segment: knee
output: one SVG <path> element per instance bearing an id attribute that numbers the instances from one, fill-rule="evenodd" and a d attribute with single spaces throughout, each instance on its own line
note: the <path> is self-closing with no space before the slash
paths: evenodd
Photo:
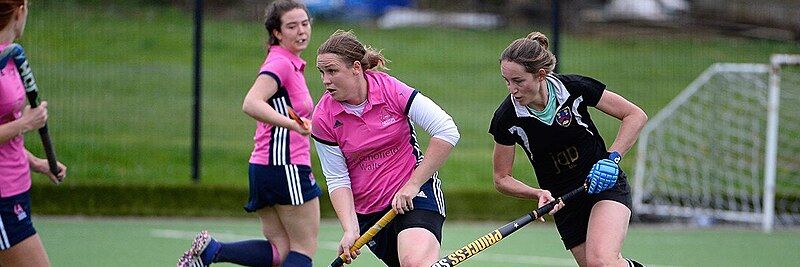
<path id="1" fill-rule="evenodd" d="M 303 253 L 312 257 L 318 245 L 318 243 L 317 239 L 310 239 L 304 238 L 306 239 L 297 239 L 299 240 L 292 239 L 290 245 L 291 250 Z"/>
<path id="2" fill-rule="evenodd" d="M 618 266 L 617 263 L 620 258 L 616 256 L 610 256 L 612 257 L 607 256 L 595 255 L 587 255 L 586 260 L 587 267 L 601 267 Z"/>
<path id="3" fill-rule="evenodd" d="M 405 267 L 428 267 L 433 263 L 431 262 L 426 262 L 426 260 L 421 257 L 416 257 L 412 256 L 408 255 L 410 256 L 405 256 L 400 259 L 399 258 L 400 264 L 400 266 Z"/>
<path id="4" fill-rule="evenodd" d="M 279 253 L 282 258 L 285 257 L 290 249 L 290 242 L 288 238 L 278 238 L 272 237 L 274 238 L 268 238 L 268 240 L 273 247 L 278 250 Z"/>
<path id="5" fill-rule="evenodd" d="M 265 233 L 264 232 L 264 237 L 274 246 L 281 248 L 288 248 L 290 244 L 290 240 L 288 236 L 269 236 Z"/>

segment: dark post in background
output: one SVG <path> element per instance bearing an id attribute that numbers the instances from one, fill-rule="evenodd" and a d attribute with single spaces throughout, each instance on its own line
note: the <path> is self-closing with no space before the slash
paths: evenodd
<path id="1" fill-rule="evenodd" d="M 194 33 L 194 57 L 193 90 L 194 94 L 193 113 L 192 146 L 192 151 L 191 166 L 192 170 L 191 177 L 193 182 L 199 183 L 200 179 L 200 135 L 201 119 L 200 115 L 202 102 L 201 95 L 201 74 L 202 38 L 203 3 L 203 0 L 195 0 Z"/>
<path id="2" fill-rule="evenodd" d="M 194 56 L 193 91 L 194 95 L 193 112 L 193 118 L 191 158 L 191 178 L 193 182 L 200 183 L 200 162 L 201 150 L 200 143 L 201 121 L 201 106 L 202 102 L 201 95 L 202 71 L 202 32 L 203 12 L 204 0 L 195 0 L 194 33 Z M 561 59 L 559 55 L 560 37 L 560 13 L 559 0 L 551 0 L 551 7 L 551 51 L 560 62 Z M 559 73 L 559 68 L 560 64 L 556 64 L 554 72 Z"/>
<path id="3" fill-rule="evenodd" d="M 561 62 L 561 59 L 559 55 L 560 33 L 560 9 L 558 4 L 559 0 L 552 0 L 551 11 L 551 18 L 552 46 L 551 51 L 558 61 L 555 67 L 554 70 L 555 73 L 559 73 L 559 66 L 558 62 Z"/>

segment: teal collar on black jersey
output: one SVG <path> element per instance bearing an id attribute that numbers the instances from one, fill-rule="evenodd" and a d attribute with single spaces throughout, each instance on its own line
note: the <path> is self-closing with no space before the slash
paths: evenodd
<path id="1" fill-rule="evenodd" d="M 570 95 L 563 83 L 552 74 L 550 74 L 546 77 L 549 86 L 551 83 L 554 87 L 555 94 L 555 104 L 559 107 L 554 109 L 555 110 L 561 109 L 561 105 L 566 102 Z M 543 120 L 532 114 L 530 110 L 525 106 L 518 103 L 515 98 L 511 97 L 512 104 L 514 105 L 516 114 L 518 118 L 531 117 L 537 117 L 538 120 Z M 548 125 L 551 125 L 555 116 L 550 116 L 548 120 L 542 122 Z M 548 87 L 549 95 L 554 95 L 550 91 Z M 549 96 L 548 99 L 553 99 Z"/>
<path id="2" fill-rule="evenodd" d="M 526 106 L 531 115 L 547 125 L 551 125 L 555 116 L 556 110 L 556 100 L 555 87 L 552 82 L 546 79 L 546 84 L 548 91 L 548 97 L 546 105 L 542 111 L 538 111 L 528 106 Z"/>

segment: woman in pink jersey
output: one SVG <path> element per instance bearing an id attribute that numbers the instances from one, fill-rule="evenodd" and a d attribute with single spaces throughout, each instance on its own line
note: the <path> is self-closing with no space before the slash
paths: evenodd
<path id="1" fill-rule="evenodd" d="M 315 108 L 312 132 L 326 179 L 332 203 L 344 231 L 339 247 L 339 253 L 349 250 L 355 240 L 389 210 L 394 210 L 399 214 L 367 244 L 371 251 L 389 266 L 429 266 L 439 258 L 441 231 L 445 218 L 444 200 L 437 171 L 443 164 L 460 137 L 452 118 L 436 104 L 413 88 L 385 73 L 374 70 L 386 61 L 380 53 L 361 44 L 351 32 L 338 31 L 318 48 L 317 67 L 321 73 L 326 91 Z M 424 159 L 416 138 L 412 122 L 422 127 L 431 137 Z M 347 255 L 346 262 L 350 262 L 359 252 Z"/>
<path id="2" fill-rule="evenodd" d="M 31 170 L 47 175 L 55 183 L 66 177 L 66 167 L 59 161 L 58 166 L 62 171 L 57 175 L 50 173 L 46 159 L 37 158 L 24 148 L 23 133 L 41 128 L 47 121 L 47 102 L 42 102 L 39 107 L 32 109 L 26 104 L 25 90 L 13 60 L 9 60 L 7 64 L 0 69 L 0 266 L 50 266 L 49 259 L 38 235 L 32 225 L 29 190 L 31 186 Z M 26 0 L 0 0 L 0 50 L 4 49 L 23 33 L 28 13 L 28 5 Z"/>
<path id="3" fill-rule="evenodd" d="M 249 173 L 250 195 L 244 210 L 257 213 L 261 221 L 263 233 L 267 240 L 251 240 L 229 243 L 218 242 L 205 231 L 197 235 L 191 249 L 178 261 L 178 266 L 207 266 L 214 262 L 229 262 L 247 266 L 276 266 L 309 267 L 316 249 L 320 215 L 318 198 L 320 191 L 311 173 L 310 152 L 310 120 L 306 119 L 311 116 L 313 102 L 303 75 L 306 62 L 299 56 L 307 47 L 311 33 L 311 24 L 306 7 L 302 3 L 291 0 L 281 0 L 270 3 L 266 11 L 267 17 L 265 25 L 270 37 L 269 52 L 256 80 L 244 99 L 243 111 L 258 122 L 254 137 L 255 145 L 249 161 Z M 301 117 L 302 124 L 289 118 L 290 109 Z"/>

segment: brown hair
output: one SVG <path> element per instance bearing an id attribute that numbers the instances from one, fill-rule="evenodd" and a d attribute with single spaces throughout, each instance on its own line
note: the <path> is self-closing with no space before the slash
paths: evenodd
<path id="1" fill-rule="evenodd" d="M 274 35 L 273 30 L 281 31 L 281 24 L 282 26 L 281 18 L 284 14 L 292 10 L 297 9 L 303 9 L 307 16 L 309 13 L 306 7 L 303 3 L 293 0 L 278 0 L 273 2 L 268 5 L 265 11 L 265 20 L 264 24 L 267 31 L 269 35 L 269 45 L 278 45 L 280 40 Z"/>
<path id="2" fill-rule="evenodd" d="M 539 32 L 532 32 L 525 38 L 521 38 L 514 41 L 501 53 L 500 61 L 504 61 L 504 60 L 522 65 L 528 73 L 535 73 L 540 69 L 546 69 L 547 73 L 551 73 L 555 67 L 557 61 L 554 55 L 548 50 L 549 42 L 548 38 L 543 34 Z"/>
<path id="3" fill-rule="evenodd" d="M 348 66 L 352 66 L 353 63 L 357 61 L 360 62 L 364 70 L 375 69 L 373 68 L 380 67 L 386 69 L 385 66 L 388 60 L 382 55 L 381 51 L 378 51 L 370 47 L 367 47 L 357 40 L 356 36 L 350 31 L 337 30 L 318 48 L 317 53 L 319 55 L 327 53 L 337 54 Z"/>
<path id="4" fill-rule="evenodd" d="M 21 5 L 22 7 L 25 3 L 25 0 L 0 0 L 0 29 L 4 29 L 10 23 L 11 19 L 14 15 L 16 10 L 18 10 Z"/>

